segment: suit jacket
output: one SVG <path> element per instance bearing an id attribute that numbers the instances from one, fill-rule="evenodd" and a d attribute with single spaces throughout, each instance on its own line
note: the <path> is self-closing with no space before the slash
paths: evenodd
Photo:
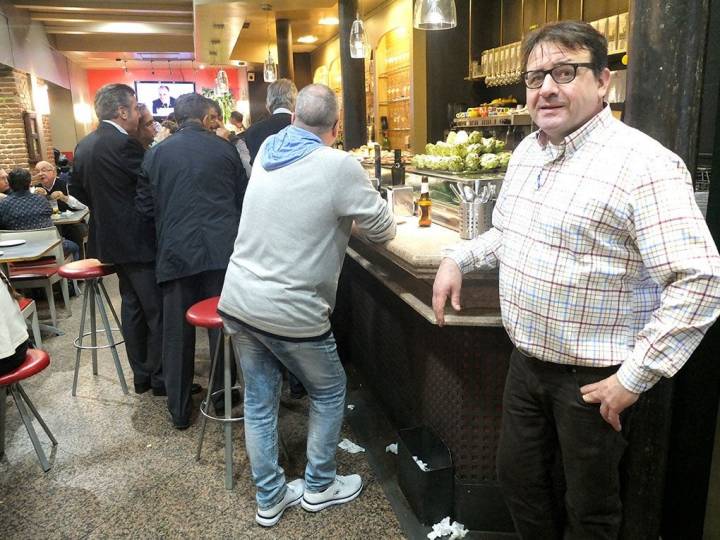
<path id="1" fill-rule="evenodd" d="M 276 133 L 288 126 L 291 122 L 291 115 L 287 113 L 272 114 L 269 118 L 253 124 L 241 136 L 245 141 L 250 153 L 250 164 L 253 164 L 260 147 L 267 137 Z"/>
<path id="2" fill-rule="evenodd" d="M 155 232 L 153 226 L 141 217 L 135 207 L 137 179 L 144 151 L 139 142 L 122 133 L 110 123 L 101 122 L 98 128 L 80 141 L 75 150 L 74 167 L 69 189 L 71 195 L 90 207 L 88 251 L 91 257 L 95 257 L 104 262 L 121 264 L 151 262 L 155 260 Z"/>
<path id="3" fill-rule="evenodd" d="M 148 151 L 142 165 L 136 201 L 139 212 L 147 219 L 154 222 L 157 232 L 157 261 L 156 268 L 157 282 L 161 283 L 210 271 L 227 269 L 239 225 L 243 201 L 248 180 L 237 150 L 229 142 L 206 130 L 199 123 L 187 125 Z"/>
<path id="4" fill-rule="evenodd" d="M 169 104 L 170 105 L 164 106 L 160 98 L 153 100 L 152 105 L 152 111 L 153 115 L 157 114 L 158 109 L 168 107 L 174 109 L 176 101 L 175 97 L 170 97 Z"/>

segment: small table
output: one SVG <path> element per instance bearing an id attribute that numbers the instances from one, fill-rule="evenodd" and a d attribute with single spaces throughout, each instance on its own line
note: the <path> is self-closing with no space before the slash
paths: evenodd
<path id="1" fill-rule="evenodd" d="M 54 217 L 54 215 L 52 220 L 54 225 L 57 226 L 76 224 L 83 222 L 85 218 L 89 213 L 89 208 L 78 210 L 71 210 L 55 214 L 59 217 Z"/>

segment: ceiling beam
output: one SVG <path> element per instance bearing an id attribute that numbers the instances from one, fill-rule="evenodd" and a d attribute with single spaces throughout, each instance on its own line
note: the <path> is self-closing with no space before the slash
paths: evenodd
<path id="1" fill-rule="evenodd" d="M 118 34 L 133 36 L 150 35 L 148 36 L 174 35 L 193 36 L 193 24 L 171 24 L 169 25 L 159 24 L 107 22 L 105 23 L 91 23 L 80 25 L 45 25 L 45 32 L 48 34 L 60 34 L 93 35 L 99 34 L 103 37 Z M 126 28 L 127 25 L 137 25 L 130 28 Z"/>
<path id="2" fill-rule="evenodd" d="M 157 15 L 153 14 L 104 13 L 75 12 L 45 12 L 31 11 L 31 18 L 34 20 L 49 23 L 77 23 L 100 22 L 138 22 L 172 24 L 193 24 L 193 14 L 180 15 L 170 14 Z"/>
<path id="3" fill-rule="evenodd" d="M 103 1 L 73 0 L 35 0 L 31 2 L 20 0 L 14 4 L 16 8 L 34 11 L 86 12 L 101 13 L 131 13 L 150 14 L 154 13 L 161 14 L 171 14 L 184 15 L 193 13 L 193 0 L 154 0 L 150 1 L 144 0 Z"/>
<path id="4" fill-rule="evenodd" d="M 55 48 L 59 51 L 76 51 L 95 52 L 114 51 L 137 52 L 193 52 L 193 41 L 192 36 L 180 35 L 169 35 L 157 36 L 133 34 L 96 34 L 84 35 L 61 34 L 54 36 Z"/>

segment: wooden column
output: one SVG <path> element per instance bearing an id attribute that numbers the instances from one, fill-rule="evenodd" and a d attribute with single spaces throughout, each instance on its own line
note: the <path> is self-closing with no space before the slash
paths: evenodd
<path id="1" fill-rule="evenodd" d="M 624 538 L 698 538 L 703 537 L 703 522 L 718 401 L 720 370 L 717 359 L 720 336 L 715 325 L 680 372 L 672 379 L 664 381 L 651 391 L 642 409 L 634 412 L 633 427 L 641 432 L 632 434 L 635 443 L 626 459 L 630 489 L 624 498 L 626 515 L 639 516 L 639 522 L 624 524 Z M 629 58 L 625 122 L 654 138 L 680 156 L 693 174 L 696 166 L 704 60 L 708 26 L 709 0 L 633 0 L 630 6 Z"/>
<path id="2" fill-rule="evenodd" d="M 293 45 L 292 31 L 289 19 L 276 19 L 276 26 L 277 47 L 278 55 L 278 74 L 279 78 L 286 78 L 294 81 Z"/>
<path id="3" fill-rule="evenodd" d="M 344 149 L 349 150 L 362 146 L 367 141 L 365 81 L 364 59 L 351 58 L 349 42 L 351 27 L 358 9 L 358 0 L 339 0 L 339 30 L 342 88 Z"/>

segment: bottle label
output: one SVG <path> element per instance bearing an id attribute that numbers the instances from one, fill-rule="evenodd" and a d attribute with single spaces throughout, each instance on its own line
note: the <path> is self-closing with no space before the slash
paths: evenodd
<path id="1" fill-rule="evenodd" d="M 420 193 L 422 194 L 429 193 L 429 186 L 427 182 L 422 182 L 421 185 L 421 189 Z"/>

